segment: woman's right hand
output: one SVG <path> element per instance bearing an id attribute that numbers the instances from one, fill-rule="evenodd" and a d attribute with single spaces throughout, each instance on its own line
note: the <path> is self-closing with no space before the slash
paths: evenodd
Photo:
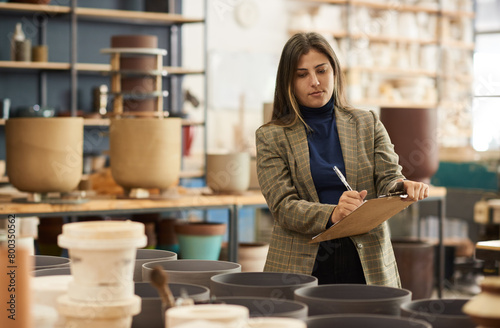
<path id="1" fill-rule="evenodd" d="M 343 193 L 339 200 L 338 204 L 335 208 L 332 214 L 331 218 L 331 222 L 334 224 L 346 217 L 348 215 L 356 209 L 363 203 L 365 198 L 367 194 L 367 190 L 362 190 L 361 192 L 355 191 L 347 191 Z"/>

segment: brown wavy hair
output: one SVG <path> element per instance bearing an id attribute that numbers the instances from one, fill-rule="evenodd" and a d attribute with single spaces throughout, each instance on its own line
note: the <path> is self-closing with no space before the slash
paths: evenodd
<path id="1" fill-rule="evenodd" d="M 336 107 L 345 108 L 350 108 L 345 96 L 344 87 L 344 78 L 338 58 L 328 42 L 324 37 L 317 33 L 313 32 L 307 33 L 298 33 L 294 35 L 288 40 L 283 49 L 278 67 L 275 90 L 272 118 L 270 124 L 274 124 L 282 126 L 293 126 L 299 118 L 307 127 L 300 113 L 300 109 L 293 90 L 293 85 L 299 60 L 301 56 L 306 54 L 313 49 L 323 54 L 328 58 L 333 70 L 335 84 L 333 94 L 334 102 Z"/>

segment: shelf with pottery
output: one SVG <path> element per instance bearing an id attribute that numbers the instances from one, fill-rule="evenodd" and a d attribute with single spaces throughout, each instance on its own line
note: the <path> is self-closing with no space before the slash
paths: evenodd
<path id="1" fill-rule="evenodd" d="M 352 101 L 353 105 L 357 106 L 380 107 L 386 107 L 409 108 L 421 108 L 426 109 L 426 108 L 430 109 L 437 108 L 438 104 L 436 103 L 424 103 L 420 102 L 402 101 L 395 101 L 384 99 L 365 99 L 356 101 L 356 100 Z"/>
<path id="2" fill-rule="evenodd" d="M 70 70 L 72 66 L 68 63 L 58 62 L 32 62 L 10 61 L 0 61 L 0 68 L 7 69 L 15 69 L 38 70 Z M 82 72 L 110 72 L 111 70 L 110 64 L 76 63 L 76 70 Z M 187 68 L 171 66 L 164 66 L 163 69 L 167 74 L 174 75 L 191 75 L 204 74 L 205 70 L 199 69 Z"/>
<path id="3" fill-rule="evenodd" d="M 129 24 L 148 24 L 167 25 L 191 23 L 202 23 L 206 21 L 201 18 L 191 18 L 178 14 L 136 11 L 77 7 L 75 11 L 76 16 L 82 18 L 87 19 L 110 20 L 122 22 Z M 71 14 L 71 8 L 67 6 L 46 5 L 15 3 L 0 3 L 0 11 L 27 12 L 61 14 Z"/>
<path id="4" fill-rule="evenodd" d="M 435 78 L 438 74 L 434 71 L 419 69 L 406 69 L 395 67 L 380 67 L 374 66 L 370 67 L 366 66 L 352 66 L 354 67 L 349 67 L 343 70 L 346 71 L 363 71 L 367 72 L 380 73 L 388 75 L 397 75 L 408 76 L 413 77 L 413 76 L 417 77 L 422 76 Z"/>

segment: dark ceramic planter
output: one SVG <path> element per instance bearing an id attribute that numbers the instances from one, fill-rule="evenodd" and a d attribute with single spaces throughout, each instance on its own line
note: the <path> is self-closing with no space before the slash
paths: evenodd
<path id="1" fill-rule="evenodd" d="M 45 269 L 70 267 L 70 262 L 72 261 L 68 258 L 55 256 L 39 255 L 35 255 L 33 256 L 34 260 L 34 265 L 33 269 L 36 270 L 40 270 Z"/>
<path id="2" fill-rule="evenodd" d="M 132 328 L 140 328 L 144 327 L 153 328 L 164 328 L 165 326 L 164 320 L 162 316 L 162 302 L 156 288 L 149 283 L 145 282 L 135 282 L 135 294 L 141 298 L 141 312 L 137 315 L 133 317 Z M 177 298 L 181 296 L 181 290 L 185 291 L 189 297 L 197 303 L 204 303 L 209 301 L 210 296 L 210 292 L 208 288 L 201 286 L 189 284 L 184 284 L 170 283 L 169 287 L 174 297 Z"/>
<path id="3" fill-rule="evenodd" d="M 309 275 L 300 274 L 269 272 L 244 272 L 242 273 L 231 273 L 218 275 L 211 278 L 210 287 L 212 294 L 218 297 L 235 296 L 243 296 L 262 297 L 294 300 L 294 290 L 304 287 L 313 286 L 317 286 L 317 278 Z"/>
<path id="4" fill-rule="evenodd" d="M 237 263 L 222 261 L 200 260 L 177 260 L 175 261 L 165 261 L 151 262 L 147 263 L 142 266 L 143 277 L 143 281 L 149 281 L 150 274 L 153 268 L 159 265 L 167 274 L 170 283 L 183 283 L 201 285 L 210 288 L 210 279 L 212 276 L 224 273 L 239 272 L 241 271 L 241 265 Z"/>
<path id="5" fill-rule="evenodd" d="M 173 252 L 163 250 L 145 249 L 138 249 L 136 253 L 136 259 L 135 263 L 133 280 L 136 282 L 142 282 L 142 265 L 149 262 L 160 261 L 177 260 L 177 254 Z"/>
<path id="6" fill-rule="evenodd" d="M 250 313 L 250 317 L 283 317 L 301 319 L 306 319 L 308 314 L 308 308 L 306 304 L 296 301 L 281 299 L 273 299 L 262 297 L 219 297 L 216 301 L 224 304 L 241 305 L 247 307 Z"/>
<path id="7" fill-rule="evenodd" d="M 60 275 L 71 275 L 71 270 L 69 266 L 67 267 L 60 268 L 42 269 L 33 271 L 32 274 L 35 277 L 49 276 Z"/>
<path id="8" fill-rule="evenodd" d="M 418 300 L 402 304 L 401 307 L 401 316 L 416 319 L 424 320 L 430 323 L 433 328 L 445 328 L 449 327 L 458 328 L 472 328 L 476 326 L 468 315 L 462 312 L 462 307 L 470 300 L 466 299 L 426 299 L 424 300 Z"/>
<path id="9" fill-rule="evenodd" d="M 398 316 L 400 313 L 400 305 L 411 301 L 411 293 L 409 290 L 383 286 L 350 284 L 339 284 L 337 285 L 323 285 L 312 287 L 307 287 L 301 288 L 295 291 L 295 300 L 300 301 L 308 305 L 309 309 L 309 316 L 329 314 L 346 314 L 353 313 L 394 315 Z"/>
<path id="10" fill-rule="evenodd" d="M 372 328 L 433 328 L 430 324 L 424 321 L 420 320 L 381 315 L 368 315 L 364 314 L 350 315 L 342 315 L 338 314 L 336 315 L 325 315 L 308 317 L 305 321 L 308 328 L 330 328 L 334 327 L 351 328 L 367 327 Z"/>

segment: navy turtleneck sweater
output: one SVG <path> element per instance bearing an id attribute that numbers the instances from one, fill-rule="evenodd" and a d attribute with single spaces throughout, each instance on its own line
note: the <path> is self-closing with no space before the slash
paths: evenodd
<path id="1" fill-rule="evenodd" d="M 346 188 L 334 171 L 332 166 L 337 166 L 346 177 L 345 169 L 339 137 L 335 119 L 334 101 L 333 97 L 327 104 L 319 108 L 309 108 L 305 106 L 299 106 L 305 122 L 311 127 L 312 131 L 307 137 L 309 149 L 311 174 L 321 203 L 328 204 L 337 204 L 342 194 Z M 358 253 L 349 237 L 320 242 L 312 274 L 317 277 L 319 284 L 352 283 L 366 284 Z M 327 227 L 331 226 L 331 221 L 328 221 Z"/>
<path id="2" fill-rule="evenodd" d="M 301 105 L 300 109 L 305 122 L 310 126 L 313 131 L 307 136 L 310 156 L 310 167 L 314 183 L 321 203 L 328 204 L 337 204 L 342 194 L 346 188 L 334 171 L 332 167 L 337 166 L 346 177 L 344 161 L 335 119 L 334 106 L 334 97 L 325 105 L 319 108 L 311 108 Z"/>

